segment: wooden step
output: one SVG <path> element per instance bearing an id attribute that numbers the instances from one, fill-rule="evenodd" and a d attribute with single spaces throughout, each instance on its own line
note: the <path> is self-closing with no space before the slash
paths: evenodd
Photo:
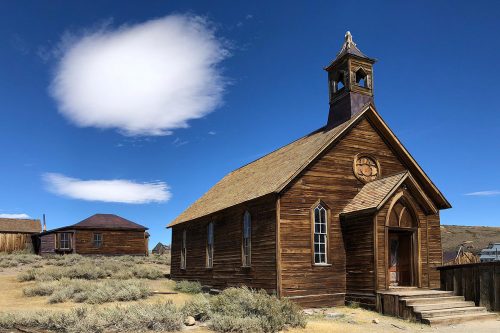
<path id="1" fill-rule="evenodd" d="M 464 296 L 443 296 L 439 297 L 435 297 L 413 298 L 406 298 L 402 300 L 404 300 L 406 305 L 409 306 L 428 304 L 433 304 L 442 303 L 453 302 L 464 301 Z"/>
<path id="2" fill-rule="evenodd" d="M 445 302 L 416 305 L 412 306 L 413 311 L 415 312 L 419 312 L 431 310 L 451 309 L 453 308 L 474 307 L 475 307 L 475 303 L 473 302 L 460 301 L 458 302 Z"/>
<path id="3" fill-rule="evenodd" d="M 493 320 L 499 320 L 500 317 L 496 313 L 482 312 L 477 313 L 457 315 L 451 316 L 446 316 L 431 318 L 423 318 L 421 321 L 422 323 L 431 325 L 432 326 L 436 326 L 457 324 L 461 323 L 474 321 Z"/>
<path id="4" fill-rule="evenodd" d="M 446 316 L 450 316 L 466 314 L 483 313 L 487 312 L 485 311 L 487 310 L 483 307 L 465 307 L 461 308 L 444 309 L 438 310 L 430 310 L 418 312 L 416 312 L 419 317 L 424 318 L 430 318 Z"/>
<path id="5" fill-rule="evenodd" d="M 430 298 L 445 297 L 454 296 L 452 291 L 438 291 L 432 290 L 424 291 L 418 290 L 420 291 L 410 292 L 400 293 L 400 299 L 403 300 L 411 299 Z"/>

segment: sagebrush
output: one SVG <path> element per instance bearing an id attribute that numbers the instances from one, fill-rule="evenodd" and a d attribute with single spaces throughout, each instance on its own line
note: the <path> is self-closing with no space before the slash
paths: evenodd
<path id="1" fill-rule="evenodd" d="M 114 332 L 144 332 L 149 331 L 172 332 L 181 330 L 183 320 L 182 315 L 178 309 L 169 301 L 161 303 L 151 304 L 140 303 L 126 306 L 104 307 L 89 306 L 76 308 L 67 312 L 63 311 L 44 311 L 9 313 L 0 313 L 0 328 L 5 329 L 14 329 L 19 326 L 42 330 L 47 330 L 65 333 L 91 333 Z"/>
<path id="2" fill-rule="evenodd" d="M 177 281 L 174 287 L 174 290 L 186 293 L 196 294 L 197 293 L 201 293 L 202 291 L 202 287 L 200 283 L 196 281 L 192 281 L 182 280 L 181 281 Z"/>
<path id="3" fill-rule="evenodd" d="M 33 286 L 27 287 L 23 289 L 24 295 L 28 297 L 39 296 L 49 296 L 48 303 L 59 303 L 69 301 L 80 303 L 98 304 L 116 301 L 133 301 L 146 298 L 152 294 L 150 289 L 142 280 L 117 280 L 95 281 L 82 280 L 78 279 L 73 280 L 65 279 L 47 282 L 39 282 Z"/>
<path id="4" fill-rule="evenodd" d="M 250 332 L 261 333 L 273 333 L 278 332 L 288 327 L 305 327 L 306 323 L 306 317 L 299 306 L 286 299 L 282 300 L 268 294 L 264 290 L 256 291 L 242 286 L 242 288 L 231 288 L 224 290 L 221 294 L 214 296 L 199 295 L 191 301 L 186 302 L 181 311 L 186 315 L 190 315 L 200 321 L 209 320 L 209 327 L 217 332 L 235 332 L 246 333 Z"/>

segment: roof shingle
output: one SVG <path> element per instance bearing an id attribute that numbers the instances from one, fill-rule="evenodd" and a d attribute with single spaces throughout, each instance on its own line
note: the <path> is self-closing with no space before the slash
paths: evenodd
<path id="1" fill-rule="evenodd" d="M 370 182 L 364 185 L 362 189 L 358 193 L 343 210 L 341 214 L 347 214 L 359 211 L 374 209 L 378 209 L 386 200 L 390 195 L 408 176 L 408 172 L 405 171 L 400 173 Z"/>
<path id="2" fill-rule="evenodd" d="M 4 218 L 0 218 L 0 232 L 6 232 L 29 233 L 39 233 L 42 229 L 41 225 L 40 220 L 36 219 L 18 219 Z"/>
<path id="3" fill-rule="evenodd" d="M 240 168 L 235 170 L 227 175 L 169 224 L 169 227 L 213 213 L 221 210 L 280 190 L 296 173 L 313 160 L 315 156 L 334 140 L 359 117 L 356 116 L 334 128 L 328 128 L 324 127 L 311 133 Z"/>

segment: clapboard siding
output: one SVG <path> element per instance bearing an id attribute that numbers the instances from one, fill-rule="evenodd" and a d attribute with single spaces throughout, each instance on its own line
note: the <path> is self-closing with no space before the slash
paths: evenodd
<path id="1" fill-rule="evenodd" d="M 276 241 L 275 237 L 276 225 L 276 197 L 273 195 L 251 201 L 247 203 L 232 207 L 213 215 L 172 227 L 172 254 L 171 275 L 173 280 L 196 280 L 204 285 L 220 289 L 232 286 L 246 285 L 253 288 L 264 289 L 272 293 L 276 292 Z M 251 268 L 242 268 L 242 230 L 243 216 L 246 209 L 250 212 L 252 220 L 251 257 Z M 206 269 L 206 254 L 207 226 L 209 222 L 214 222 L 214 246 L 213 269 Z M 180 257 L 183 229 L 187 229 L 187 257 L 185 270 L 180 270 Z"/>
<path id="2" fill-rule="evenodd" d="M 324 305 L 336 305 L 344 301 L 334 296 L 340 293 L 346 293 L 346 261 L 351 258 L 346 256 L 346 249 L 356 245 L 343 243 L 347 240 L 342 234 L 339 215 L 348 202 L 353 199 L 364 184 L 356 178 L 353 172 L 353 160 L 357 153 L 369 153 L 380 162 L 382 177 L 388 176 L 406 170 L 402 164 L 372 126 L 367 119 L 363 119 L 346 134 L 340 141 L 306 169 L 281 196 L 280 203 L 281 273 L 283 296 L 308 295 L 313 298 L 321 297 L 315 295 L 328 294 L 332 295 Z M 311 218 L 311 209 L 318 200 L 322 200 L 329 208 L 329 267 L 314 266 L 312 261 Z M 373 275 L 368 278 L 358 275 L 358 281 L 363 280 L 367 284 L 358 288 L 361 290 L 373 289 Z M 365 260 L 370 253 L 373 258 L 373 247 L 361 245 L 365 248 Z M 373 229 L 373 222 L 368 218 L 365 229 Z M 354 267 L 350 265 L 352 278 L 354 273 Z"/>
<path id="3" fill-rule="evenodd" d="M 56 246 L 55 241 L 55 234 L 50 233 L 52 234 L 46 234 L 39 236 L 40 243 L 39 254 L 43 255 L 48 254 L 55 254 L 55 250 Z"/>
<path id="4" fill-rule="evenodd" d="M 375 282 L 374 278 L 375 274 L 375 268 L 373 251 L 374 251 L 373 217 L 371 215 L 352 218 L 342 221 L 342 230 L 346 253 L 346 300 L 360 303 L 366 306 L 370 306 L 374 304 L 375 300 Z"/>
<path id="5" fill-rule="evenodd" d="M 145 232 L 141 230 L 107 230 L 97 229 L 93 230 L 63 230 L 59 233 L 71 233 L 71 249 L 62 251 L 57 249 L 56 238 L 58 231 L 40 235 L 40 246 L 39 253 L 42 255 L 53 254 L 74 253 L 82 255 L 147 255 L 147 240 L 145 237 Z M 95 247 L 93 243 L 93 233 L 99 233 L 103 235 L 103 243 L 101 247 Z"/>
<path id="6" fill-rule="evenodd" d="M 82 255 L 147 255 L 145 234 L 144 231 L 112 230 L 100 230 L 77 230 L 75 236 L 75 252 Z M 101 233 L 103 241 L 101 247 L 95 247 L 93 243 L 93 237 L 94 233 Z"/>

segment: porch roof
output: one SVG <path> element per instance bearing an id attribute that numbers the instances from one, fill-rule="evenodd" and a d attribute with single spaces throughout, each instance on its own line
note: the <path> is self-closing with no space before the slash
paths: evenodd
<path id="1" fill-rule="evenodd" d="M 387 200 L 394 192 L 405 180 L 409 175 L 408 170 L 400 173 L 383 178 L 367 183 L 349 203 L 343 210 L 341 214 L 347 215 L 356 212 L 375 210 L 379 210 Z"/>

